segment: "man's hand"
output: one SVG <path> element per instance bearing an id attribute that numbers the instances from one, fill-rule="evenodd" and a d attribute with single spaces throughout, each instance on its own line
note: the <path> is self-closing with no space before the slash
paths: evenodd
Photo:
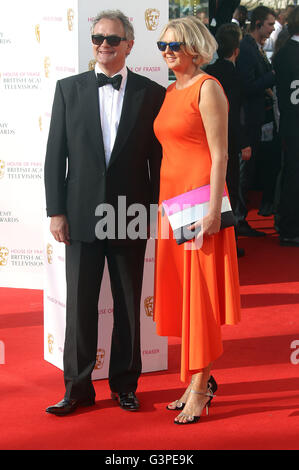
<path id="1" fill-rule="evenodd" d="M 51 217 L 50 228 L 50 230 L 52 234 L 56 241 L 64 243 L 67 245 L 70 245 L 69 228 L 69 227 L 66 216 L 64 215 L 57 215 Z"/>
<path id="2" fill-rule="evenodd" d="M 241 152 L 242 156 L 242 160 L 247 161 L 251 158 L 252 150 L 250 146 L 247 147 L 242 149 Z"/>

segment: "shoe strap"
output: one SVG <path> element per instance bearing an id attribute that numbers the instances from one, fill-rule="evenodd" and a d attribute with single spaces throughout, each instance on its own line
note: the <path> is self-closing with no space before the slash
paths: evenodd
<path id="1" fill-rule="evenodd" d="M 191 389 L 190 392 L 196 394 L 205 396 L 210 397 L 215 397 L 216 395 L 212 393 L 212 392 L 208 390 L 207 392 L 199 392 Z"/>

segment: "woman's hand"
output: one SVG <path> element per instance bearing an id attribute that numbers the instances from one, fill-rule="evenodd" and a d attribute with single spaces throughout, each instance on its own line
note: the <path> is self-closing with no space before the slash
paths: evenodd
<path id="1" fill-rule="evenodd" d="M 220 231 L 221 221 L 221 217 L 220 215 L 212 214 L 207 214 L 204 218 L 196 222 L 188 227 L 190 230 L 194 230 L 199 227 L 201 227 L 201 231 L 197 234 L 196 238 L 200 238 L 206 235 L 212 235 L 219 232 Z"/>

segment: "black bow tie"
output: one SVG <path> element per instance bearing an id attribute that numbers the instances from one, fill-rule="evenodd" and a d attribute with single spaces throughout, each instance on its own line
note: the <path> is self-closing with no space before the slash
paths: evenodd
<path id="1" fill-rule="evenodd" d="M 111 78 L 102 73 L 98 74 L 97 75 L 98 83 L 98 87 L 101 87 L 107 85 L 105 84 L 110 84 L 112 85 L 114 89 L 119 90 L 121 85 L 122 79 L 122 75 L 117 75 Z"/>

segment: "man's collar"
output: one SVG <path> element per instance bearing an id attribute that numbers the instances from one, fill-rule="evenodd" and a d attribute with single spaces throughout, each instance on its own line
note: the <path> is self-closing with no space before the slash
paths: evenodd
<path id="1" fill-rule="evenodd" d="M 251 39 L 252 42 L 256 44 L 256 45 L 259 49 L 263 47 L 262 46 L 257 40 L 250 32 L 247 36 Z"/>

